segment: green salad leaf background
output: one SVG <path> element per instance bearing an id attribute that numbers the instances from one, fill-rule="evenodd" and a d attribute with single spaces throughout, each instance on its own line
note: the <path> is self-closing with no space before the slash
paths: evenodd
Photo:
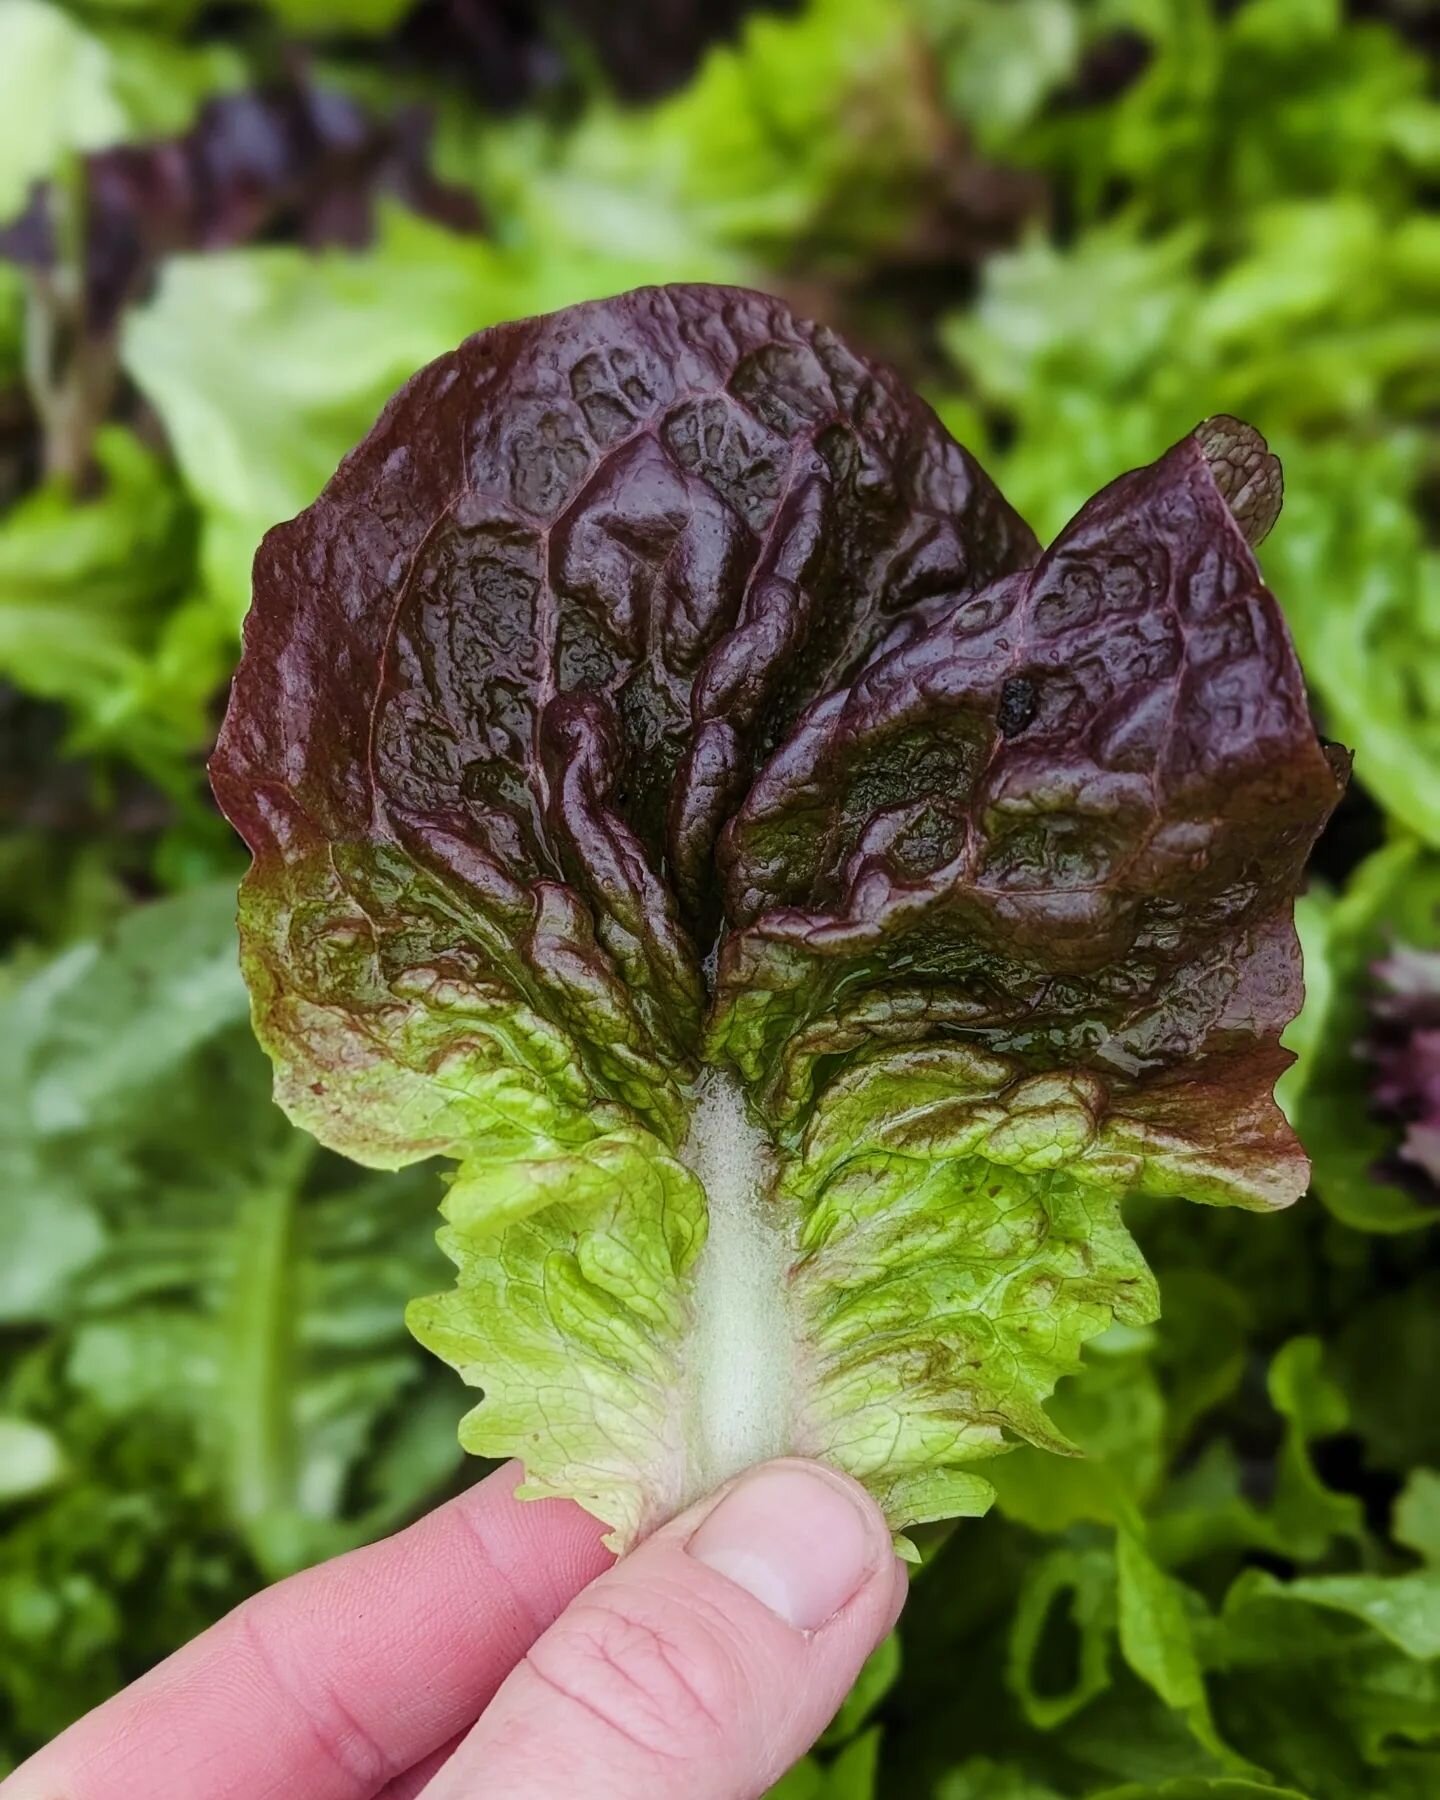
<path id="1" fill-rule="evenodd" d="M 0 34 L 0 1772 L 265 1581 L 398 1526 L 470 1478 L 455 1436 L 468 1396 L 405 1330 L 405 1306 L 453 1277 L 434 1243 L 434 1171 L 366 1172 L 317 1147 L 276 1109 L 234 953 L 235 890 L 245 858 L 204 788 L 261 534 L 307 506 L 401 381 L 475 329 L 661 280 L 745 284 L 835 328 L 926 396 L 1045 543 L 1120 471 L 1149 463 L 1212 413 L 1252 420 L 1285 465 L 1285 508 L 1259 556 L 1294 638 L 1320 731 L 1355 751 L 1352 786 L 1315 850 L 1299 915 L 1308 990 L 1279 1097 L 1314 1163 L 1308 1197 L 1268 1217 L 1134 1197 L 1124 1219 L 1158 1283 L 1162 1309 L 1094 1335 L 1048 1409 L 1079 1459 L 1026 1443 L 983 1465 L 998 1498 L 987 1518 L 915 1529 L 921 1559 L 908 1612 L 813 1755 L 779 1785 L 785 1800 L 1433 1800 L 1440 1780 L 1440 568 L 1440 123 L 1434 7 L 1398 0 L 806 0 L 746 10 L 667 1 L 646 62 L 590 8 L 497 8 L 484 56 L 447 0 L 274 0 L 241 9 L 195 0 L 6 0 Z M 239 116 L 270 132 L 263 182 L 233 160 Z"/>

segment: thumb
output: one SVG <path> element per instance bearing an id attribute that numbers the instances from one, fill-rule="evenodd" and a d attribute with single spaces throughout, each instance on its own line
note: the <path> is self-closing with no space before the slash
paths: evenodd
<path id="1" fill-rule="evenodd" d="M 761 1466 L 661 1529 L 581 1594 L 514 1668 L 479 1721 L 424 1794 L 424 1800 L 477 1800 L 480 1795 L 514 1796 L 517 1800 L 669 1800 L 755 1800 L 802 1754 L 834 1714 L 865 1659 L 894 1623 L 904 1598 L 905 1578 L 879 1510 L 857 1484 L 816 1464 L 787 1460 Z"/>

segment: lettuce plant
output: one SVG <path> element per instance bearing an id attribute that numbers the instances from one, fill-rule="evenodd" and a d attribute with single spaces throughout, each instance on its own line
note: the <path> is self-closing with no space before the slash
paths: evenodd
<path id="1" fill-rule="evenodd" d="M 1422 1198 L 1430 1199 L 1440 1192 L 1440 952 L 1423 950 L 1397 943 L 1374 971 L 1379 989 L 1372 1003 L 1373 1031 L 1366 1049 L 1375 1068 L 1372 1097 L 1379 1116 L 1402 1126 L 1402 1138 L 1395 1155 L 1402 1175 L 1412 1176 Z"/>
<path id="2" fill-rule="evenodd" d="M 1296 1034 L 1286 1034 L 1300 1058 L 1279 1093 L 1313 1161 L 1313 1190 L 1334 1218 L 1351 1230 L 1386 1235 L 1426 1231 L 1440 1216 L 1440 1163 L 1434 1148 L 1440 1105 L 1436 1060 L 1437 1026 L 1440 1022 L 1440 857 L 1422 843 L 1399 832 L 1355 868 L 1338 895 L 1319 886 L 1305 897 L 1300 915 L 1309 990 Z"/>
<path id="3" fill-rule="evenodd" d="M 1279 467 L 1251 427 L 1217 417 L 1092 499 L 1044 553 L 974 461 L 894 377 L 766 295 L 672 286 L 484 331 L 413 378 L 309 511 L 269 535 L 259 555 L 244 657 L 212 770 L 217 796 L 255 855 L 240 904 L 244 964 L 283 1106 L 323 1142 L 377 1168 L 452 1158 L 442 1237 L 457 1283 L 410 1309 L 414 1332 L 485 1393 L 461 1429 L 471 1451 L 524 1458 L 530 1494 L 569 1494 L 607 1523 L 617 1549 L 750 1460 L 789 1451 L 822 1456 L 866 1482 L 895 1526 L 983 1510 L 991 1491 L 971 1465 L 1017 1441 L 1067 1450 L 1043 1403 L 1095 1332 L 1155 1313 L 1154 1284 L 1119 1210 L 1136 1191 L 1263 1209 L 1298 1197 L 1308 1165 L 1271 1096 L 1301 988 L 1291 898 L 1346 767 L 1312 730 L 1299 668 L 1252 551 L 1279 510 Z"/>

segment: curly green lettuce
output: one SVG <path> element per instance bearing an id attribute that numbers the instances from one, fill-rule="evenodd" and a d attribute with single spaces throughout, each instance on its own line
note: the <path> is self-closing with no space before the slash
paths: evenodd
<path id="1" fill-rule="evenodd" d="M 782 1451 L 821 1456 L 865 1482 L 895 1527 L 985 1510 L 991 1490 L 971 1465 L 1021 1441 L 1066 1451 L 1044 1401 L 1095 1332 L 1155 1313 L 1154 1283 L 1120 1216 L 1135 1191 L 1264 1209 L 1302 1193 L 1308 1165 L 1271 1095 L 1302 989 L 1291 906 L 1308 850 L 1344 785 L 1345 756 L 1317 740 L 1285 627 L 1252 553 L 1280 506 L 1280 469 L 1252 428 L 1220 417 L 1094 498 L 1045 553 L 977 465 L 895 377 L 770 297 L 729 288 L 653 288 L 479 333 L 408 383 L 311 509 L 267 537 L 213 785 L 255 857 L 240 901 L 243 962 L 282 1105 L 325 1143 L 375 1167 L 451 1158 L 442 1234 L 456 1285 L 411 1307 L 412 1329 L 485 1395 L 461 1427 L 472 1452 L 524 1458 L 528 1493 L 575 1497 L 625 1546 L 729 1473 Z"/>

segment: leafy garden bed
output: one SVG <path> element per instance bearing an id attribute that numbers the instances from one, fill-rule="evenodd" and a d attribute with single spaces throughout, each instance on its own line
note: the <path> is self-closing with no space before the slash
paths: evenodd
<path id="1" fill-rule="evenodd" d="M 223 10 L 188 0 L 12 0 L 0 13 L 0 1625 L 0 1757 L 18 1758 L 261 1582 L 395 1526 L 461 1482 L 459 1383 L 405 1333 L 405 1303 L 446 1286 L 430 1172 L 364 1175 L 298 1133 L 273 1106 L 232 949 L 240 857 L 203 784 L 263 531 L 304 508 L 402 380 L 478 328 L 656 281 L 720 281 L 768 290 L 901 370 L 1047 543 L 1095 491 L 1223 411 L 1252 419 L 1285 464 L 1286 505 L 1259 555 L 1303 663 L 1320 731 L 1355 751 L 1352 785 L 1317 846 L 1299 911 L 1308 990 L 1280 1097 L 1315 1165 L 1309 1196 L 1268 1219 L 1135 1199 L 1125 1217 L 1158 1281 L 1162 1310 L 1096 1336 L 1048 1409 L 1082 1460 L 1023 1444 L 983 1466 L 998 1498 L 985 1522 L 916 1534 L 926 1559 L 902 1628 L 787 1794 L 985 1800 L 1426 1797 L 1440 1788 L 1440 1256 L 1440 364 L 1433 341 L 1440 287 L 1440 125 L 1424 8 L 1289 0 L 1159 6 L 1140 0 L 825 0 L 761 11 L 671 4 L 639 43 L 622 7 L 518 8 L 283 0 Z"/>

